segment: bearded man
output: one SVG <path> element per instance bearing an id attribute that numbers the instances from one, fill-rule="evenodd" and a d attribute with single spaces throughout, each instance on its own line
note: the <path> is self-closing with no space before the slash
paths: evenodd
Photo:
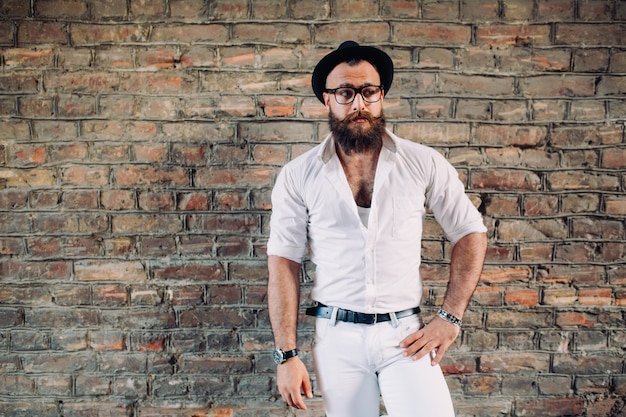
<path id="1" fill-rule="evenodd" d="M 391 58 L 380 49 L 346 41 L 317 64 L 312 77 L 313 92 L 327 109 L 331 133 L 319 145 L 288 163 L 280 172 L 272 193 L 272 212 L 268 245 L 268 304 L 275 345 L 274 358 L 277 364 L 277 385 L 283 400 L 295 409 L 306 409 L 304 398 L 312 398 L 313 392 L 308 371 L 299 357 L 296 342 L 300 292 L 299 271 L 307 248 L 316 267 L 315 280 L 311 295 L 316 305 L 307 309 L 305 314 L 316 317 L 314 356 L 315 370 L 327 417 L 378 417 L 381 394 L 388 414 L 394 417 L 453 417 L 454 413 L 451 397 L 439 363 L 460 332 L 463 316 L 480 277 L 487 244 L 486 230 L 480 214 L 469 200 L 454 168 L 434 149 L 398 137 L 387 129 L 383 109 L 384 99 L 392 84 L 394 71 Z M 423 222 L 428 207 L 454 246 L 451 254 L 448 285 L 443 302 L 436 316 L 425 325 L 420 315 L 423 286 L 419 268 Z"/>

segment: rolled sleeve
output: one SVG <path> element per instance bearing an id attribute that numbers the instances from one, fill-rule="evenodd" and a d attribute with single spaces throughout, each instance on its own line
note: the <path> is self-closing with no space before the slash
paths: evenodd
<path id="1" fill-rule="evenodd" d="M 294 184 L 293 179 L 288 169 L 283 168 L 278 177 L 271 196 L 272 206 L 272 211 L 270 223 L 270 235 L 267 246 L 267 254 L 280 256 L 299 263 L 302 261 L 306 250 L 307 240 L 308 213 L 302 198 Z"/>
<path id="2" fill-rule="evenodd" d="M 432 165 L 438 167 L 433 173 L 432 182 L 427 194 L 427 203 L 450 242 L 455 243 L 466 235 L 474 233 L 483 233 L 487 231 L 480 213 L 466 194 L 463 184 L 458 178 L 458 174 L 454 167 L 439 154 L 434 154 L 434 158 L 439 159 Z"/>

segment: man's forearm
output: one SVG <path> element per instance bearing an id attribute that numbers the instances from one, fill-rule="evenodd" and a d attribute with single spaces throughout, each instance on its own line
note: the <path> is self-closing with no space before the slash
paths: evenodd
<path id="1" fill-rule="evenodd" d="M 297 322 L 300 297 L 300 284 L 299 280 L 300 264 L 296 262 L 277 256 L 268 256 L 268 270 L 269 274 L 268 283 L 268 304 L 270 320 L 274 336 L 274 340 L 277 347 L 287 351 L 296 348 L 296 338 Z"/>
<path id="2" fill-rule="evenodd" d="M 451 257 L 450 268 L 450 277 L 442 308 L 457 317 L 461 319 L 477 286 L 482 271 L 487 245 L 487 237 L 485 233 L 474 233 L 463 237 L 454 246 Z"/>

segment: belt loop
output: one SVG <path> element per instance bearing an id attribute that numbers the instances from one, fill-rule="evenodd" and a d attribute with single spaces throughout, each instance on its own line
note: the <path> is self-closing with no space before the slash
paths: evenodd
<path id="1" fill-rule="evenodd" d="M 389 315 L 391 320 L 391 324 L 393 328 L 395 328 L 399 327 L 400 324 L 395 312 L 390 312 Z"/>
<path id="2" fill-rule="evenodd" d="M 329 319 L 330 321 L 329 325 L 334 327 L 335 325 L 336 327 L 337 320 L 338 308 L 336 307 L 332 307 L 332 311 L 331 315 Z"/>

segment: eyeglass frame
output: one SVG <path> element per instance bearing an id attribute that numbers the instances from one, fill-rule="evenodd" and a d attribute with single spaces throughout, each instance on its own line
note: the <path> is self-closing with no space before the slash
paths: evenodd
<path id="1" fill-rule="evenodd" d="M 353 103 L 356 98 L 357 94 L 361 95 L 363 101 L 369 104 L 377 103 L 382 99 L 384 91 L 384 85 L 365 85 L 359 88 L 356 88 L 348 86 L 344 86 L 332 89 L 325 89 L 324 92 L 328 93 L 332 93 L 335 98 L 336 102 L 341 105 L 349 105 Z M 354 95 L 350 101 L 343 103 L 339 102 L 336 95 L 337 90 L 341 89 L 350 89 L 354 91 Z M 362 93 L 363 89 L 369 88 L 371 87 L 375 87 L 380 89 L 380 97 L 374 101 L 370 101 L 364 97 Z"/>

